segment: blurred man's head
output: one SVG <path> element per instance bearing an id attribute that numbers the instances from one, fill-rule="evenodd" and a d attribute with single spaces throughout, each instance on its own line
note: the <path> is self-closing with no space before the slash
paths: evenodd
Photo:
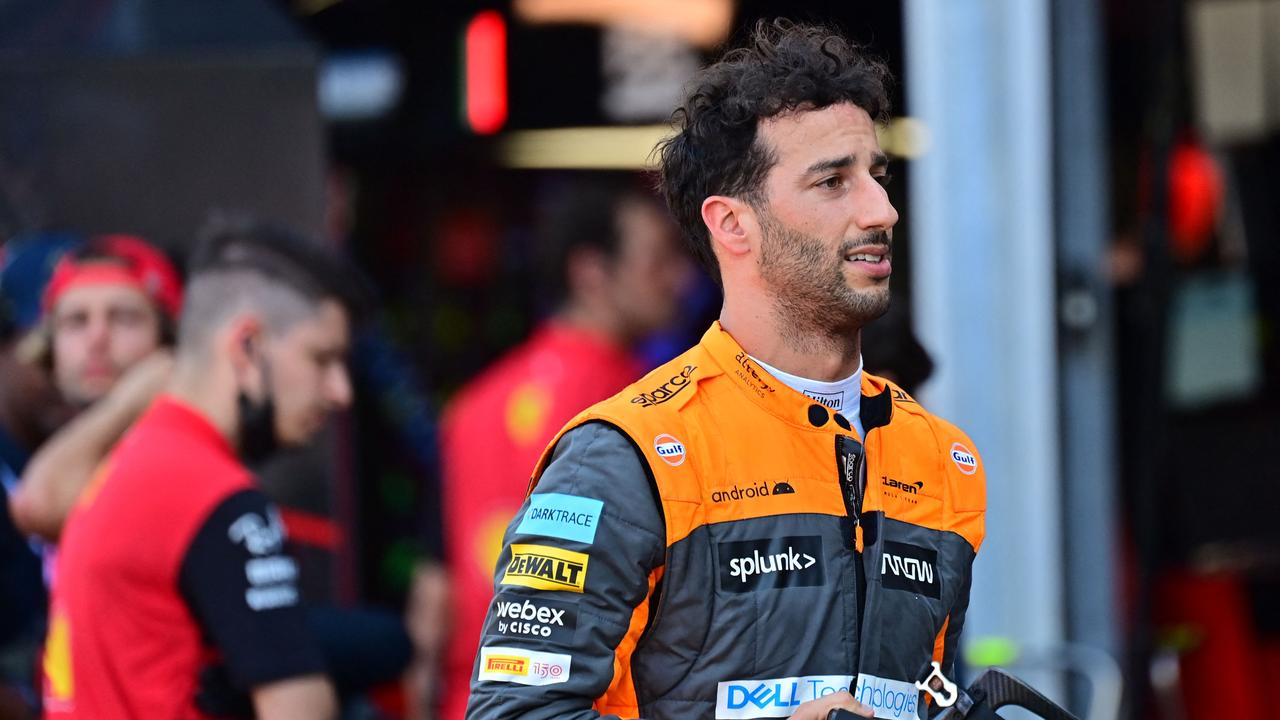
<path id="1" fill-rule="evenodd" d="M 544 283 L 564 315 L 582 314 L 585 308 L 621 342 L 635 341 L 663 327 L 674 318 L 683 285 L 688 281 L 690 265 L 680 246 L 677 229 L 657 198 L 629 179 L 605 176 L 581 179 L 563 189 L 544 226 Z"/>
<path id="2" fill-rule="evenodd" d="M 237 406 L 237 430 L 240 453 L 248 461 L 260 460 L 278 445 L 297 446 L 309 441 L 323 426 L 330 412 L 349 406 L 353 395 L 346 361 L 352 318 L 364 308 L 361 280 L 322 246 L 280 229 L 244 221 L 221 224 L 207 232 L 191 264 L 186 302 L 178 334 L 178 361 L 187 372 L 205 373 L 214 390 L 234 396 Z"/>
<path id="3" fill-rule="evenodd" d="M 130 367 L 169 341 L 183 301 L 180 276 L 162 252 L 138 238 L 121 234 L 93 238 L 81 248 L 63 256 L 55 267 L 42 297 L 43 331 L 48 342 L 48 359 L 58 391 L 72 404 L 85 405 L 100 399 Z"/>

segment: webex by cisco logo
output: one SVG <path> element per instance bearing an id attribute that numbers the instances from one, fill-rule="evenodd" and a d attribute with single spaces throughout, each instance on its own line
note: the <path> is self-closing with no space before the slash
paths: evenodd
<path id="1" fill-rule="evenodd" d="M 788 536 L 784 537 L 744 541 L 723 542 L 718 544 L 720 589 L 729 592 L 738 593 L 789 587 L 821 586 L 825 581 L 825 569 L 821 536 Z"/>
<path id="2" fill-rule="evenodd" d="M 518 637 L 544 638 L 557 642 L 567 643 L 572 641 L 573 633 L 576 628 L 576 612 L 572 605 L 545 599 L 533 600 L 502 593 L 495 598 L 493 615 L 485 631 L 485 635 L 500 635 Z"/>

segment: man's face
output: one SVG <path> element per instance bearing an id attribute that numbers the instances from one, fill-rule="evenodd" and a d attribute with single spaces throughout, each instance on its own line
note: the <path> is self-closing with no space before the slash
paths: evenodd
<path id="1" fill-rule="evenodd" d="M 306 443 L 322 429 L 330 413 L 348 407 L 352 399 L 352 389 L 346 362 L 349 343 L 348 316 L 339 303 L 330 300 L 321 302 L 316 313 L 291 327 L 269 343 L 271 389 L 275 405 L 275 428 L 278 441 L 284 446 L 298 446 Z"/>
<path id="2" fill-rule="evenodd" d="M 874 124 L 865 110 L 846 103 L 815 110 L 789 113 L 761 122 L 758 140 L 771 150 L 776 160 L 763 185 L 765 204 L 757 209 L 762 234 L 758 256 L 760 274 L 785 321 L 830 334 L 847 334 L 883 314 L 888 309 L 891 268 L 891 231 L 899 218 L 885 191 L 887 160 L 879 147 Z"/>
<path id="3" fill-rule="evenodd" d="M 611 299 L 630 336 L 640 338 L 662 328 L 672 320 L 677 310 L 681 291 L 690 278 L 691 265 L 681 249 L 675 225 L 655 204 L 632 198 L 618 206 L 619 243 L 616 255 L 609 264 Z"/>
<path id="4" fill-rule="evenodd" d="M 161 340 L 161 320 L 158 310 L 140 290 L 125 285 L 101 284 L 69 288 L 59 297 L 50 314 L 54 376 L 57 387 L 67 401 L 81 406 L 92 403 L 106 394 L 126 370 L 159 347 Z"/>

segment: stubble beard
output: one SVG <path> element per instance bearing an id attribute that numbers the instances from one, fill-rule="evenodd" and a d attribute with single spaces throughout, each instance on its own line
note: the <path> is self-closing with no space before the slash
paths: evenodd
<path id="1" fill-rule="evenodd" d="M 770 289 L 780 332 L 793 346 L 802 347 L 815 343 L 843 346 L 856 342 L 861 328 L 888 311 L 890 300 L 888 281 L 878 287 L 860 290 L 849 286 L 844 273 L 844 256 L 850 249 L 867 244 L 891 244 L 886 232 L 874 232 L 865 237 L 844 242 L 835 254 L 820 240 L 789 227 L 763 211 L 760 215 L 763 234 L 760 257 L 760 275 Z"/>

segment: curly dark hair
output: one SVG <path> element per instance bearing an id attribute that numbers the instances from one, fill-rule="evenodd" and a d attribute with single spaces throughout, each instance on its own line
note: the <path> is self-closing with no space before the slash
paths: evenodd
<path id="1" fill-rule="evenodd" d="M 891 75 L 886 65 L 834 30 L 820 25 L 798 24 L 786 19 L 759 20 L 745 46 L 727 51 L 720 60 L 700 71 L 688 84 L 686 101 L 671 116 L 678 133 L 658 144 L 662 190 L 690 248 L 717 284 L 721 283 L 719 268 L 700 212 L 703 201 L 712 194 L 739 197 L 758 208 L 763 202 L 761 184 L 776 161 L 770 149 L 756 141 L 759 122 L 796 109 L 819 109 L 846 101 L 864 109 L 877 123 L 889 120 Z"/>

